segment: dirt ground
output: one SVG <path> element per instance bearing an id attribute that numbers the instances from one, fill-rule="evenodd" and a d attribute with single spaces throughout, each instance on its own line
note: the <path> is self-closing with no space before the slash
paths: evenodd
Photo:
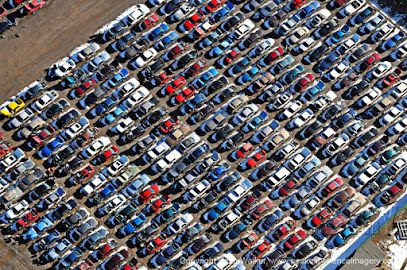
<path id="1" fill-rule="evenodd" d="M 4 38 L 0 40 L 0 103 L 12 95 L 17 93 L 27 85 L 39 78 L 48 67 L 59 59 L 68 55 L 70 51 L 79 45 L 86 42 L 90 36 L 102 26 L 116 17 L 131 5 L 145 1 L 125 0 L 116 1 L 108 0 L 72 0 L 68 1 L 64 0 L 52 0 L 35 14 L 21 19 L 16 27 L 11 30 L 4 33 Z"/>

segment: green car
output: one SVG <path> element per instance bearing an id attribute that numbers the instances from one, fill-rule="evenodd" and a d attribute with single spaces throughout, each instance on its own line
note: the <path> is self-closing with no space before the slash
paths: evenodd
<path id="1" fill-rule="evenodd" d="M 387 150 L 384 152 L 383 153 L 380 158 L 380 162 L 383 166 L 383 164 L 387 164 L 392 161 L 393 158 L 397 156 L 400 152 L 400 147 L 398 146 L 393 146 L 392 148 Z"/>

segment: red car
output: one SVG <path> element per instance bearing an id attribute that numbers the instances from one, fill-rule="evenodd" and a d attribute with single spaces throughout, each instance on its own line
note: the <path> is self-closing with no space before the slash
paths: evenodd
<path id="1" fill-rule="evenodd" d="M 176 95 L 174 99 L 176 104 L 180 104 L 184 102 L 195 94 L 195 91 L 187 87 L 188 88 L 184 88 L 181 92 Z"/>
<path id="2" fill-rule="evenodd" d="M 25 228 L 31 226 L 40 216 L 36 210 L 34 209 L 31 210 L 31 211 L 27 213 L 22 217 L 16 221 L 17 228 Z"/>
<path id="3" fill-rule="evenodd" d="M 145 30 L 150 28 L 156 24 L 158 22 L 159 18 L 156 13 L 153 13 L 142 22 L 141 22 L 139 26 L 140 30 Z"/>
<path id="4" fill-rule="evenodd" d="M 43 6 L 45 5 L 45 0 L 32 0 L 32 1 L 24 6 L 23 12 L 29 14 L 31 14 L 35 12 Z"/>
<path id="5" fill-rule="evenodd" d="M 250 143 L 245 143 L 244 145 L 239 148 L 236 152 L 237 159 L 238 158 L 243 158 L 250 153 L 253 149 L 253 145 Z"/>
<path id="6" fill-rule="evenodd" d="M 170 117 L 170 118 L 166 120 L 160 125 L 159 129 L 161 133 L 166 134 L 173 130 L 176 126 L 179 123 L 177 118 L 173 119 L 175 118 Z"/>
<path id="7" fill-rule="evenodd" d="M 168 51 L 167 56 L 169 60 L 175 59 L 178 55 L 179 56 L 189 48 L 189 47 L 190 46 L 186 45 L 177 44 Z"/>
<path id="8" fill-rule="evenodd" d="M 74 182 L 77 183 L 81 183 L 85 180 L 90 178 L 96 172 L 91 164 L 87 164 L 85 167 L 75 174 L 74 178 Z"/>
<path id="9" fill-rule="evenodd" d="M 326 221 L 331 217 L 333 213 L 330 208 L 326 208 L 317 213 L 315 216 L 310 219 L 311 226 L 315 228 L 319 227 L 320 225 Z"/>
<path id="10" fill-rule="evenodd" d="M 205 17 L 198 13 L 196 13 L 194 14 L 184 22 L 183 26 L 184 26 L 185 31 L 189 31 L 190 30 L 201 22 L 204 18 Z"/>
<path id="11" fill-rule="evenodd" d="M 158 185 L 154 184 L 148 188 L 143 191 L 140 195 L 139 199 L 141 203 L 145 203 L 149 201 L 159 193 L 160 189 L 160 188 Z"/>
<path id="12" fill-rule="evenodd" d="M 264 240 L 261 244 L 256 247 L 251 253 L 251 257 L 259 260 L 263 257 L 266 252 L 270 250 L 271 246 L 271 244 L 266 240 Z"/>
<path id="13" fill-rule="evenodd" d="M 120 270 L 135 270 L 140 268 L 140 266 L 137 259 L 135 258 L 137 257 L 134 257 L 124 265 L 121 266 Z"/>
<path id="14" fill-rule="evenodd" d="M 312 84 L 314 80 L 314 76 L 311 74 L 309 73 L 298 82 L 298 86 L 297 86 L 298 88 L 301 92 L 305 90 L 308 86 Z"/>
<path id="15" fill-rule="evenodd" d="M 205 68 L 207 64 L 206 61 L 202 60 L 199 60 L 199 61 L 192 65 L 185 71 L 183 75 L 187 79 L 194 76 L 199 73 Z"/>
<path id="16" fill-rule="evenodd" d="M 282 47 L 278 47 L 266 56 L 263 61 L 266 65 L 270 65 L 271 64 L 276 60 L 281 57 L 284 53 L 284 51 Z"/>
<path id="17" fill-rule="evenodd" d="M 288 220 L 288 221 L 278 226 L 275 230 L 272 235 L 273 240 L 277 242 L 287 235 L 292 231 L 295 229 L 295 225 L 294 221 L 290 220 Z"/>
<path id="18" fill-rule="evenodd" d="M 151 204 L 150 209 L 152 212 L 157 213 L 165 206 L 170 204 L 171 200 L 169 195 L 163 195 Z"/>
<path id="19" fill-rule="evenodd" d="M 398 181 L 389 188 L 381 195 L 380 200 L 381 202 L 385 204 L 389 204 L 391 203 L 397 198 L 404 193 L 405 185 L 402 181 Z"/>
<path id="20" fill-rule="evenodd" d="M 178 76 L 174 77 L 174 80 L 165 87 L 165 94 L 172 94 L 186 85 L 186 79 L 182 76 Z"/>
<path id="21" fill-rule="evenodd" d="M 250 209 L 256 204 L 259 199 L 261 195 L 260 193 L 256 192 L 252 192 L 251 194 L 246 197 L 239 203 L 239 207 L 241 211 L 242 212 Z"/>
<path id="22" fill-rule="evenodd" d="M 49 125 L 35 133 L 34 134 L 32 137 L 31 142 L 31 146 L 35 148 L 39 147 L 43 145 L 44 145 L 45 141 L 52 137 L 56 132 L 56 130 L 50 125 Z"/>
<path id="23" fill-rule="evenodd" d="M 239 57 L 240 57 L 240 51 L 239 53 L 238 49 L 233 49 L 222 58 L 219 64 L 224 67 L 228 65 L 233 62 L 233 61 Z"/>
<path id="24" fill-rule="evenodd" d="M 290 179 L 290 180 L 286 182 L 283 186 L 279 188 L 278 192 L 279 196 L 286 196 L 296 187 L 298 182 L 297 181 L 296 179 Z"/>
<path id="25" fill-rule="evenodd" d="M 80 97 L 85 93 L 95 86 L 98 83 L 92 77 L 90 80 L 83 82 L 80 86 L 75 89 L 74 93 L 76 97 Z"/>
<path id="26" fill-rule="evenodd" d="M 199 8 L 199 12 L 203 15 L 205 15 L 213 12 L 214 11 L 219 7 L 227 1 L 225 0 L 211 0 L 206 6 L 200 9 Z"/>
<path id="27" fill-rule="evenodd" d="M 247 236 L 242 239 L 242 244 L 243 244 L 245 248 L 250 248 L 258 241 L 259 237 L 255 232 L 250 233 L 248 236 Z"/>
<path id="28" fill-rule="evenodd" d="M 252 211 L 251 215 L 253 219 L 258 220 L 262 218 L 268 212 L 272 209 L 273 205 L 270 199 L 266 199 L 265 201 L 261 203 Z"/>
<path id="29" fill-rule="evenodd" d="M 117 269 L 120 264 L 128 258 L 130 254 L 127 249 L 123 249 L 113 255 L 109 258 L 108 258 L 104 264 L 104 269 L 108 270 L 112 270 Z"/>
<path id="30" fill-rule="evenodd" d="M 13 149 L 13 145 L 10 143 L 6 141 L 4 141 L 0 143 L 0 158 L 4 156 L 8 153 Z"/>
<path id="31" fill-rule="evenodd" d="M 329 237 L 337 233 L 339 229 L 348 223 L 349 219 L 341 213 L 326 223 L 325 224 L 321 229 L 322 234 L 326 237 Z"/>
<path id="32" fill-rule="evenodd" d="M 295 9 L 298 9 L 306 3 L 306 0 L 294 0 L 291 2 L 291 6 Z"/>
<path id="33" fill-rule="evenodd" d="M 326 187 L 321 191 L 321 194 L 325 197 L 327 197 L 333 193 L 338 189 L 343 186 L 344 182 L 343 181 L 339 176 L 328 183 Z"/>
<path id="34" fill-rule="evenodd" d="M 98 248 L 96 253 L 98 258 L 101 259 L 103 259 L 107 257 L 113 252 L 117 245 L 117 243 L 113 241 L 111 241 Z"/>
<path id="35" fill-rule="evenodd" d="M 0 19 L 6 16 L 7 14 L 7 10 L 2 7 L 0 7 Z"/>
<path id="36" fill-rule="evenodd" d="M 396 68 L 393 72 L 389 74 L 384 78 L 383 83 L 384 88 L 390 87 L 391 86 L 395 83 L 400 80 L 400 76 L 402 72 L 403 71 L 399 68 Z"/>
<path id="37" fill-rule="evenodd" d="M 284 243 L 283 245 L 284 249 L 288 250 L 292 250 L 293 249 L 297 246 L 303 241 L 304 241 L 307 236 L 306 232 L 303 230 L 301 229 L 299 230 L 288 238 Z"/>
<path id="38" fill-rule="evenodd" d="M 255 167 L 259 164 L 264 160 L 267 158 L 267 152 L 263 149 L 253 155 L 247 162 L 247 166 L 251 169 Z"/>
<path id="39" fill-rule="evenodd" d="M 151 254 L 156 252 L 159 250 L 167 243 L 168 239 L 166 239 L 163 235 L 159 235 L 159 236 L 147 244 L 146 248 L 146 252 L 147 254 Z"/>
<path id="40" fill-rule="evenodd" d="M 360 68 L 361 72 L 371 69 L 376 63 L 380 61 L 381 58 L 380 55 L 376 52 L 374 53 L 366 59 L 360 64 Z"/>
<path id="41" fill-rule="evenodd" d="M 165 71 L 160 74 L 156 76 L 152 79 L 153 84 L 156 86 L 162 85 L 168 82 L 172 79 L 172 75 L 168 74 Z"/>
<path id="42" fill-rule="evenodd" d="M 117 156 L 117 155 L 119 152 L 119 148 L 117 146 L 113 145 L 114 146 L 110 146 L 107 150 L 104 150 L 100 155 L 101 162 L 105 162 L 111 159 L 112 157 Z"/>

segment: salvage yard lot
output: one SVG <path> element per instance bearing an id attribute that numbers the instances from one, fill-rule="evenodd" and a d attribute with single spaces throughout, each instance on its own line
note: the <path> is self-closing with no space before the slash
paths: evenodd
<path id="1" fill-rule="evenodd" d="M 373 18 L 381 18 L 380 11 L 360 0 L 362 6 L 348 14 L 349 7 L 333 7 L 334 1 L 269 1 L 272 12 L 259 16 L 262 3 L 235 3 L 194 1 L 184 7 L 188 14 L 165 15 L 165 2 L 156 7 L 134 6 L 93 35 L 103 25 L 135 3 L 130 1 L 115 3 L 104 1 L 94 10 L 89 2 L 72 4 L 53 0 L 33 17 L 22 21 L 39 29 L 55 9 L 55 19 L 68 22 L 50 27 L 50 32 L 38 35 L 41 41 L 57 35 L 60 39 L 52 46 L 26 45 L 28 27 L 21 32 L 20 38 L 0 40 L 0 55 L 7 55 L 0 79 L 4 79 L 6 89 L 22 89 L 30 82 L 40 79 L 46 89 L 32 98 L 24 91 L 17 94 L 26 103 L 23 107 L 18 100 L 2 106 L 3 121 L 4 139 L 25 151 L 15 157 L 25 161 L 17 172 L 17 162 L 8 158 L 13 151 L 2 159 L 3 181 L 0 201 L 3 207 L 23 206 L 16 217 L 1 216 L 5 234 L 20 243 L 17 248 L 32 250 L 44 234 L 20 228 L 14 222 L 33 206 L 49 225 L 48 232 L 59 232 L 59 238 L 31 258 L 41 268 L 59 269 L 69 254 L 80 254 L 70 266 L 91 261 L 101 269 L 107 269 L 100 256 L 95 250 L 109 239 L 115 239 L 116 251 L 126 248 L 125 261 L 149 268 L 180 269 L 205 269 L 210 265 L 198 260 L 202 250 L 218 242 L 236 269 L 268 269 L 267 258 L 314 258 L 323 253 L 318 267 L 334 253 L 344 249 L 377 216 L 375 208 L 383 207 L 382 194 L 391 202 L 405 192 L 407 153 L 405 147 L 406 107 L 406 55 L 404 30 L 382 18 L 381 26 L 388 25 L 389 33 L 382 37 L 367 22 Z M 65 220 L 81 207 L 86 208 L 88 228 L 83 234 L 89 235 L 101 227 L 109 234 L 90 248 L 85 248 L 85 236 Z M 39 183 L 24 184 L 34 165 L 36 172 L 46 171 L 57 178 L 39 177 L 51 187 L 48 191 L 31 190 Z M 170 256 L 146 254 L 146 247 L 161 234 L 167 244 L 150 253 L 171 252 Z M 34 138 L 26 128 L 37 115 L 40 129 L 48 124 L 47 130 Z M 134 245 L 134 236 L 153 225 L 158 228 Z M 52 209 L 68 201 L 74 209 L 66 210 L 61 218 Z M 305 263 L 299 265 L 289 260 L 273 266 L 307 269 Z M 30 58 L 10 48 L 22 40 Z M 166 220 L 161 215 L 171 205 L 179 213 Z M 117 215 L 131 201 L 135 212 L 125 215 Z M 81 18 L 70 21 L 57 10 L 67 11 Z M 185 236 L 186 227 L 198 228 L 198 235 Z M 339 226 L 323 227 L 328 219 L 334 217 Z M 56 244 L 68 243 L 60 254 L 55 255 Z M 91 35 L 95 42 L 70 51 L 86 41 Z M 209 203 L 197 203 L 208 194 L 214 195 Z M 53 199 L 41 200 L 56 190 L 60 193 Z M 362 9 L 368 18 L 354 18 Z M 68 110 L 73 116 L 57 120 Z M 276 13 L 281 19 L 261 18 Z M 172 226 L 172 222 L 182 216 L 178 221 L 183 227 Z M 322 210 L 326 210 L 319 217 L 322 221 L 312 218 Z M 311 19 L 317 12 L 323 19 Z M 85 46 L 89 48 L 88 56 L 82 51 Z M 33 101 L 46 93 L 41 102 Z M 141 139 L 150 134 L 150 142 Z M 203 17 L 212 19 L 200 24 Z M 282 24 L 288 20 L 296 26 Z M 320 29 L 328 23 L 330 30 Z M 7 32 L 9 38 L 17 28 Z M 135 41 L 133 49 L 125 48 Z M 141 22 L 149 16 L 150 22 Z M 181 52 L 172 49 L 176 45 Z"/>

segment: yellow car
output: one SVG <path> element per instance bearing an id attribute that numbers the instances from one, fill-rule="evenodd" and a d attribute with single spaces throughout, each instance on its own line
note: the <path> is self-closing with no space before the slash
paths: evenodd
<path id="1" fill-rule="evenodd" d="M 25 103 L 20 98 L 16 98 L 4 107 L 0 109 L 0 113 L 6 117 L 11 117 L 25 106 Z"/>

